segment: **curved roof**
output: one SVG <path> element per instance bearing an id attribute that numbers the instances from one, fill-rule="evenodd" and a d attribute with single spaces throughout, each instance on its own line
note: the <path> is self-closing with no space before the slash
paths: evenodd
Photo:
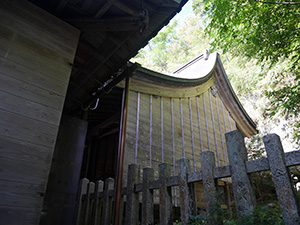
<path id="1" fill-rule="evenodd" d="M 239 130 L 241 130 L 247 137 L 257 134 L 256 125 L 247 113 L 238 99 L 232 88 L 222 64 L 219 54 L 213 53 L 209 55 L 205 53 L 195 58 L 178 69 L 171 74 L 163 74 L 144 68 L 139 68 L 136 72 L 131 81 L 131 90 L 138 91 L 144 93 L 168 97 L 172 97 L 176 98 L 197 96 L 203 93 L 213 86 L 217 89 L 219 96 L 235 121 Z"/>

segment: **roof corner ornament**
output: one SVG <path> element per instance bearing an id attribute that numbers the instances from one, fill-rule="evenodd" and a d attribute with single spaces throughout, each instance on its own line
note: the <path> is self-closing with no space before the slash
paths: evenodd
<path id="1" fill-rule="evenodd" d="M 215 97 L 217 97 L 217 93 L 218 91 L 216 86 L 214 85 L 210 87 L 211 91 L 211 94 Z"/>
<path id="2" fill-rule="evenodd" d="M 149 14 L 147 9 L 146 8 L 142 8 L 144 9 L 141 9 L 140 14 L 140 24 L 139 33 L 142 34 L 145 29 L 148 29 L 149 23 Z"/>
<path id="3" fill-rule="evenodd" d="M 207 60 L 208 60 L 209 56 L 209 50 L 207 49 L 206 48 L 205 55 L 204 59 Z"/>

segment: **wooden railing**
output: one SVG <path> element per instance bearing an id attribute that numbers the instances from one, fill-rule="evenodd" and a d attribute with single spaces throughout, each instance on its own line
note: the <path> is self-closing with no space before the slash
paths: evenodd
<path id="1" fill-rule="evenodd" d="M 184 158 L 178 160 L 178 176 L 171 176 L 171 166 L 165 163 L 159 164 L 159 179 L 154 180 L 154 173 L 153 169 L 148 167 L 143 169 L 143 178 L 141 183 L 138 183 L 139 177 L 139 166 L 135 164 L 131 164 L 128 169 L 127 188 L 122 188 L 122 196 L 126 196 L 126 208 L 123 201 L 121 212 L 124 217 L 120 216 L 120 224 L 154 224 L 153 201 L 153 189 L 159 189 L 159 224 L 173 224 L 172 211 L 172 196 L 171 187 L 179 186 L 179 198 L 180 216 L 182 224 L 188 224 L 189 216 L 194 214 L 196 206 L 194 194 L 192 190 L 192 184 L 199 181 L 203 181 L 204 191 L 204 198 L 206 209 L 212 224 L 219 224 L 218 210 L 215 209 L 218 203 L 217 179 L 231 177 L 232 183 L 232 187 L 236 209 L 238 215 L 250 215 L 256 206 L 254 191 L 251 184 L 250 174 L 256 172 L 270 170 L 272 175 L 277 195 L 283 218 L 286 224 L 298 224 L 299 214 L 299 206 L 289 171 L 288 166 L 300 165 L 300 150 L 286 153 L 284 153 L 279 137 L 274 134 L 267 135 L 263 139 L 268 157 L 250 161 L 247 160 L 247 154 L 242 133 L 238 131 L 233 131 L 226 134 L 226 140 L 230 165 L 222 167 L 215 167 L 214 153 L 209 151 L 205 151 L 200 154 L 202 171 L 191 172 L 190 167 L 189 160 Z M 114 194 L 113 179 L 110 178 L 105 181 L 90 182 L 85 178 L 80 181 L 77 204 L 77 211 L 75 217 L 75 224 L 101 224 L 105 225 L 112 224 L 113 216 L 113 198 Z M 142 201 L 139 197 L 139 192 L 142 192 Z"/>

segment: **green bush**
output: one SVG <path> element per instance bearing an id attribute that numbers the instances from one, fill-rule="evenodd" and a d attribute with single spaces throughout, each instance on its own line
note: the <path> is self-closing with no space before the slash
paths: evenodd
<path id="1" fill-rule="evenodd" d="M 245 215 L 238 218 L 232 219 L 226 219 L 223 212 L 223 219 L 222 217 L 223 223 L 225 225 L 254 225 L 252 224 L 259 225 L 284 225 L 283 219 L 281 217 L 281 213 L 278 205 L 272 204 L 268 204 L 270 205 L 263 206 L 259 206 L 254 210 L 252 215 Z M 201 215 L 194 216 L 190 216 L 189 225 L 203 225 L 210 224 L 207 219 L 203 216 L 202 215 Z"/>

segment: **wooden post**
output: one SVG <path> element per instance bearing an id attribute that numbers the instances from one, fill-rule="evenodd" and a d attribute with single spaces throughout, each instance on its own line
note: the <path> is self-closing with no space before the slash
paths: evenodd
<path id="1" fill-rule="evenodd" d="M 279 136 L 275 134 L 270 134 L 263 137 L 263 139 L 268 158 L 270 168 L 273 179 L 275 186 L 277 196 L 280 206 L 285 224 L 290 225 L 299 224 L 300 220 L 299 213 L 299 203 L 294 190 L 293 185 L 291 178 L 290 172 L 286 166 L 286 163 L 283 148 Z"/>
<path id="2" fill-rule="evenodd" d="M 178 160 L 178 175 L 179 187 L 180 203 L 181 221 L 183 225 L 185 225 L 188 223 L 189 217 L 192 214 L 193 210 L 193 204 L 194 206 L 192 199 L 193 199 L 192 194 L 194 193 L 192 193 L 188 184 L 188 174 L 190 171 L 190 165 L 189 160 L 185 158 L 182 158 Z"/>
<path id="3" fill-rule="evenodd" d="M 160 197 L 160 224 L 163 225 L 171 225 L 173 224 L 172 217 L 172 202 L 171 187 L 167 187 L 167 178 L 171 176 L 171 165 L 166 163 L 163 163 L 159 165 L 159 181 L 160 185 L 159 189 Z"/>
<path id="4" fill-rule="evenodd" d="M 92 204 L 90 198 L 92 193 L 94 193 L 95 189 L 95 183 L 93 182 L 89 182 L 88 186 L 88 190 L 86 196 L 86 206 L 85 211 L 83 217 L 84 224 L 90 224 L 91 220 L 90 222 L 91 216 L 91 211 L 93 203 L 92 201 Z"/>
<path id="5" fill-rule="evenodd" d="M 237 212 L 238 216 L 243 214 L 247 215 L 251 215 L 256 206 L 255 196 L 250 177 L 247 173 L 245 162 L 247 159 L 247 154 L 244 142 L 244 138 L 242 132 L 235 130 L 225 134 L 231 172 L 232 181 L 232 185 L 236 207 Z"/>
<path id="6" fill-rule="evenodd" d="M 114 225 L 118 225 L 119 224 L 119 220 L 121 204 L 122 179 L 123 175 L 123 168 L 124 160 L 125 148 L 126 132 L 127 118 L 128 108 L 129 94 L 129 90 L 130 78 L 126 76 L 125 87 L 125 88 L 123 92 L 122 103 L 122 107 L 120 125 L 119 137 L 118 158 L 117 163 L 116 178 L 115 193 L 115 197 L 114 218 Z M 135 68 L 134 71 L 137 69 L 139 64 L 134 64 L 132 68 Z"/>
<path id="7" fill-rule="evenodd" d="M 83 195 L 87 194 L 88 182 L 90 181 L 86 178 L 84 178 L 80 180 L 78 192 L 76 206 L 76 210 L 74 219 L 75 225 L 77 225 L 81 224 L 82 218 L 81 216 L 82 214 L 83 209 L 82 208 Z"/>
<path id="8" fill-rule="evenodd" d="M 99 180 L 99 181 L 96 182 L 95 193 L 94 205 L 92 215 L 92 225 L 96 225 L 100 223 L 100 220 L 102 200 L 99 199 L 99 196 L 100 194 L 103 190 L 104 182 Z"/>
<path id="9" fill-rule="evenodd" d="M 127 187 L 126 206 L 126 211 L 125 224 L 128 225 L 136 225 L 138 224 L 139 214 L 139 194 L 134 191 L 135 183 L 138 183 L 139 175 L 139 166 L 136 164 L 132 164 L 128 166 L 128 170 Z"/>
<path id="10" fill-rule="evenodd" d="M 112 205 L 112 200 L 109 196 L 109 190 L 112 190 L 114 187 L 114 179 L 110 178 L 109 178 L 105 180 L 105 185 L 103 195 L 104 193 L 103 200 L 103 206 L 102 213 L 101 224 L 104 225 L 110 225 L 111 223 Z"/>
<path id="11" fill-rule="evenodd" d="M 215 162 L 215 160 L 214 153 L 210 151 L 205 151 L 201 153 L 200 152 L 201 160 L 202 174 L 203 178 L 204 192 L 204 197 L 207 215 L 209 220 L 209 224 L 222 224 L 222 221 L 219 214 L 220 214 L 218 210 L 220 208 L 218 192 L 218 188 L 217 179 L 214 178 Z"/>
<path id="12" fill-rule="evenodd" d="M 150 183 L 154 178 L 154 172 L 152 168 L 148 167 L 147 167 L 143 169 L 143 181 L 142 200 L 142 225 L 154 224 L 153 205 L 153 190 L 150 190 Z"/>

